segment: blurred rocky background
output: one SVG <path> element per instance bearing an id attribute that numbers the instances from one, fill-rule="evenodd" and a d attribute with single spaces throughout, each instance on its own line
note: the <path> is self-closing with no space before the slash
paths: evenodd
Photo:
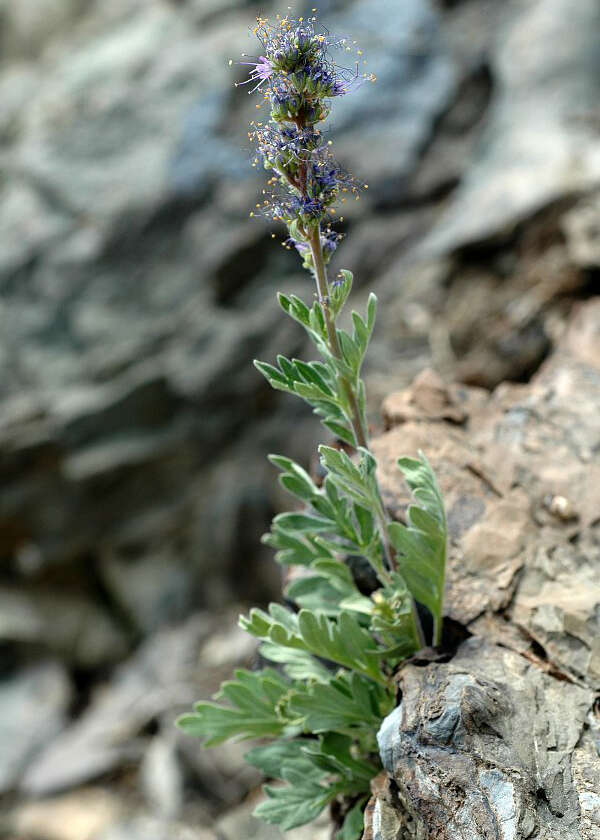
<path id="1" fill-rule="evenodd" d="M 251 167 L 246 128 L 258 101 L 232 85 L 246 74 L 228 59 L 257 50 L 248 31 L 256 14 L 286 11 L 268 2 L 216 0 L 0 0 L 0 837 L 15 840 L 275 840 L 281 834 L 250 819 L 258 782 L 239 745 L 205 753 L 174 730 L 173 719 L 196 698 L 209 696 L 236 665 L 252 665 L 255 648 L 234 626 L 237 612 L 277 595 L 280 575 L 258 539 L 282 500 L 264 455 L 276 450 L 305 461 L 321 434 L 315 420 L 292 400 L 270 392 L 250 361 L 304 353 L 302 337 L 278 310 L 273 296 L 278 288 L 312 296 L 310 280 L 262 223 L 247 217 L 260 192 L 262 176 Z M 375 428 L 380 401 L 430 366 L 446 379 L 490 390 L 506 380 L 526 384 L 561 340 L 573 308 L 600 291 L 600 7 L 596 0 L 321 0 L 318 14 L 329 29 L 356 38 L 378 79 L 337 104 L 331 126 L 339 159 L 370 185 L 361 201 L 344 209 L 346 238 L 335 265 L 355 272 L 357 307 L 373 288 L 380 298 L 380 317 L 367 373 Z M 290 834 L 291 840 L 329 836 L 326 826 Z M 305 15 L 316 4 L 295 2 L 292 12 Z"/>

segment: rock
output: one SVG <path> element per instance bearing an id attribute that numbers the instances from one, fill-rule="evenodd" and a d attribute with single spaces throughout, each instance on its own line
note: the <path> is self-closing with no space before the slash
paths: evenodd
<path id="1" fill-rule="evenodd" d="M 383 764 L 393 780 L 379 779 L 367 812 L 365 840 L 396 840 L 401 836 L 454 838 L 505 837 L 520 840 L 535 834 L 550 838 L 596 838 L 600 765 L 597 748 L 599 727 L 592 705 L 600 684 L 600 595 L 598 591 L 597 522 L 600 482 L 592 456 L 599 446 L 600 358 L 596 341 L 600 300 L 596 297 L 575 311 L 559 345 L 529 385 L 501 386 L 491 396 L 468 401 L 463 427 L 441 420 L 425 399 L 420 419 L 398 412 L 396 426 L 372 444 L 379 453 L 384 497 L 401 518 L 404 500 L 391 458 L 427 443 L 445 493 L 451 538 L 446 613 L 473 633 L 446 662 L 404 666 L 399 673 L 401 704 L 384 722 L 378 735 Z M 466 581 L 470 575 L 486 612 L 476 617 Z M 417 406 L 420 382 L 399 400 L 400 406 Z M 440 384 L 436 382 L 434 409 L 439 407 Z M 476 587 L 487 578 L 485 594 Z M 511 591 L 511 599 L 502 600 L 502 591 Z"/>
<path id="2" fill-rule="evenodd" d="M 66 725 L 69 706 L 72 698 L 72 687 L 64 668 L 55 662 L 49 661 L 27 667 L 12 676 L 4 675 L 0 681 L 0 741 L 2 745 L 0 756 L 0 794 L 14 789 L 28 768 L 34 767 L 39 755 Z"/>
<path id="3" fill-rule="evenodd" d="M 157 816 L 169 820 L 175 819 L 181 811 L 183 800 L 183 778 L 180 764 L 177 759 L 175 743 L 175 732 L 166 732 L 161 735 L 153 738 L 144 755 L 140 770 L 142 787 L 149 806 Z"/>
<path id="4" fill-rule="evenodd" d="M 198 656 L 201 644 L 220 622 L 232 623 L 233 615 L 210 619 L 207 614 L 198 614 L 179 626 L 162 630 L 149 637 L 132 658 L 118 668 L 109 683 L 97 689 L 90 704 L 81 716 L 42 751 L 22 779 L 21 789 L 29 795 L 45 795 L 88 782 L 118 767 L 139 761 L 145 744 L 139 737 L 147 724 L 165 719 L 172 727 L 176 714 L 189 707 L 198 697 L 211 695 L 232 668 L 229 662 L 225 668 L 204 667 Z M 172 804 L 176 801 L 179 782 L 173 776 Z M 240 665 L 245 663 L 242 655 Z"/>
<path id="5" fill-rule="evenodd" d="M 575 590 L 564 599 L 576 607 L 575 589 L 584 598 L 582 609 L 591 623 L 583 633 L 584 639 L 577 666 L 564 651 L 557 661 L 563 667 L 596 668 L 594 596 L 586 582 L 593 573 L 593 539 L 588 530 L 598 515 L 600 479 L 590 457 L 599 444 L 595 407 L 600 400 L 600 353 L 595 353 L 593 337 L 598 323 L 598 303 L 595 299 L 577 311 L 561 345 L 530 386 L 501 387 L 487 400 L 480 391 L 463 390 L 464 426 L 439 421 L 439 403 L 449 400 L 441 384 L 429 375 L 416 381 L 411 389 L 392 399 L 387 421 L 399 423 L 385 435 L 373 441 L 373 450 L 378 458 L 383 498 L 394 516 L 401 518 L 408 498 L 395 462 L 400 455 L 423 449 L 432 460 L 445 497 L 452 544 L 449 559 L 446 607 L 452 618 L 466 625 L 486 610 L 496 611 L 508 605 L 514 592 L 517 571 L 526 565 L 525 580 L 535 596 L 555 598 L 568 577 Z M 556 497 L 567 499 L 573 513 L 565 521 L 546 511 L 543 500 Z M 573 533 L 579 534 L 581 550 L 572 550 Z M 521 616 L 529 615 L 532 604 L 525 599 Z M 556 562 L 541 559 L 556 554 Z M 591 341 L 580 341 L 581 336 L 591 336 Z M 547 459 L 548 446 L 554 457 Z"/>
<path id="6" fill-rule="evenodd" d="M 507 606 L 513 596 L 517 573 L 525 561 L 526 550 L 534 530 L 522 491 L 515 489 L 502 493 L 487 476 L 479 459 L 469 443 L 467 432 L 456 427 L 440 425 L 438 421 L 425 422 L 424 418 L 419 421 L 412 420 L 397 426 L 381 437 L 373 440 L 372 449 L 378 460 L 380 483 L 384 501 L 393 516 L 401 519 L 409 498 L 396 462 L 399 456 L 423 450 L 432 462 L 445 499 L 451 538 L 447 575 L 445 607 L 448 616 L 466 625 L 488 609 L 497 610 Z"/>
<path id="7" fill-rule="evenodd" d="M 591 837 L 579 807 L 600 780 L 600 762 L 597 756 L 590 763 L 592 739 L 586 721 L 593 699 L 592 691 L 553 679 L 530 665 L 521 655 L 476 639 L 465 641 L 450 664 L 430 665 L 426 669 L 407 666 L 402 671 L 402 704 L 384 721 L 377 737 L 384 766 L 397 785 L 397 800 L 402 808 L 393 810 L 401 827 L 410 822 L 417 836 L 433 833 L 440 838 L 528 837 L 535 831 L 548 838 Z M 580 759 L 592 772 L 583 783 L 572 771 Z M 387 840 L 400 836 L 383 830 L 372 836 Z"/>
<path id="8" fill-rule="evenodd" d="M 428 0 L 412 0 L 405 2 L 391 16 L 385 0 L 362 0 L 333 18 L 332 25 L 336 31 L 356 33 L 360 40 L 359 47 L 369 58 L 366 68 L 356 56 L 352 45 L 347 61 L 350 66 L 357 60 L 359 73 L 375 73 L 377 84 L 364 83 L 350 96 L 336 104 L 333 115 L 338 153 L 352 172 L 367 182 L 378 203 L 398 204 L 403 188 L 416 165 L 422 149 L 430 139 L 435 121 L 448 105 L 456 91 L 457 73 L 442 33 L 438 15 Z"/>
<path id="9" fill-rule="evenodd" d="M 0 260 L 0 273 L 13 271 L 34 258 L 70 232 L 72 228 L 72 223 L 68 215 L 53 212 L 50 206 L 37 191 L 25 182 L 10 181 L 2 189 L 1 198 L 0 228 L 6 237 L 6 244 Z"/>
<path id="10" fill-rule="evenodd" d="M 9 828 L 22 838 L 35 838 L 35 840 L 93 840 L 103 831 L 122 817 L 124 806 L 123 802 L 104 788 L 86 788 L 60 796 L 18 806 L 9 819 Z"/>
<path id="11" fill-rule="evenodd" d="M 410 391 L 397 392 L 388 396 L 383 402 L 382 411 L 385 424 L 389 428 L 405 422 L 410 419 L 445 420 L 461 424 L 467 419 L 469 412 L 465 406 L 466 402 L 470 404 L 475 400 L 483 400 L 485 392 L 472 389 L 468 390 L 459 386 L 447 386 L 441 378 L 433 369 L 427 368 L 416 378 Z"/>
<path id="12" fill-rule="evenodd" d="M 564 231 L 567 239 L 569 255 L 574 264 L 585 268 L 600 267 L 599 225 L 600 203 L 600 197 L 597 193 L 577 203 L 564 217 L 563 222 Z"/>
<path id="13" fill-rule="evenodd" d="M 70 594 L 49 588 L 32 588 L 28 590 L 0 587 L 0 640 L 44 647 L 64 660 L 83 668 L 95 668 L 116 662 L 125 655 L 128 649 L 128 638 L 106 611 L 85 594 Z"/>
<path id="14" fill-rule="evenodd" d="M 600 165 L 593 116 L 598 96 L 598 76 L 593 69 L 596 60 L 594 34 L 598 21 L 598 9 L 594 0 L 583 0 L 574 11 L 567 0 L 520 1 L 505 8 L 504 21 L 499 27 L 491 61 L 496 89 L 478 149 L 477 159 L 439 223 L 423 245 L 424 250 L 441 253 L 514 230 L 517 223 L 560 196 L 587 189 L 600 179 Z M 558 53 L 550 46 L 561 41 Z"/>
<path id="15" fill-rule="evenodd" d="M 138 816 L 124 820 L 115 824 L 96 836 L 95 840 L 221 840 L 211 830 L 198 827 L 193 827 L 182 823 L 172 822 L 142 814 Z"/>

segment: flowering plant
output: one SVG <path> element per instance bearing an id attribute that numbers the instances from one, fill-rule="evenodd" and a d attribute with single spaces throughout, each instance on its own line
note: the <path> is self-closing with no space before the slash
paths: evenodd
<path id="1" fill-rule="evenodd" d="M 424 456 L 397 461 L 417 503 L 408 507 L 405 524 L 389 521 L 377 480 L 375 458 L 369 449 L 365 388 L 360 372 L 375 323 L 376 297 L 370 294 L 365 318 L 352 311 L 352 333 L 336 326 L 351 290 L 353 277 L 346 269 L 331 283 L 326 266 L 342 238 L 330 227 L 336 204 L 362 187 L 337 164 L 319 126 L 329 114 L 330 101 L 373 77 L 342 69 L 331 60 L 334 49 L 351 49 L 345 41 L 320 30 L 314 18 L 278 18 L 274 24 L 260 17 L 254 32 L 261 41 L 263 54 L 247 64 L 252 67 L 248 81 L 270 107 L 269 122 L 252 122 L 250 134 L 270 178 L 256 211 L 288 227 L 287 247 L 297 249 L 316 282 L 316 299 L 310 306 L 295 295 L 278 295 L 282 310 L 305 329 L 322 359 L 309 362 L 278 356 L 276 365 L 254 362 L 273 387 L 304 398 L 334 436 L 336 445 L 319 447 L 324 478 L 319 484 L 300 466 L 284 456 L 269 456 L 280 472 L 280 482 L 303 506 L 301 510 L 277 515 L 264 542 L 276 549 L 277 562 L 294 568 L 284 594 L 294 609 L 271 603 L 267 612 L 256 608 L 239 620 L 242 627 L 261 641 L 260 655 L 281 667 L 237 671 L 234 679 L 223 684 L 217 697 L 225 703 L 199 702 L 192 713 L 179 718 L 179 726 L 212 746 L 229 739 L 268 738 L 271 743 L 253 748 L 245 758 L 281 784 L 265 786 L 266 798 L 255 814 L 287 830 L 312 820 L 329 804 L 336 803 L 341 840 L 360 837 L 370 781 L 380 768 L 375 735 L 382 718 L 393 708 L 395 697 L 393 675 L 400 662 L 427 644 L 416 602 L 432 614 L 434 645 L 441 641 L 446 545 L 446 524 L 443 502 L 430 466 Z"/>

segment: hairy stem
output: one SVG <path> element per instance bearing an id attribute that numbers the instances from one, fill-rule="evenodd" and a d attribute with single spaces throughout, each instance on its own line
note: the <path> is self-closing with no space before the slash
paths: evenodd
<path id="1" fill-rule="evenodd" d="M 326 326 L 330 351 L 336 358 L 341 359 L 342 355 L 335 325 L 329 309 L 329 291 L 325 266 L 320 238 L 320 225 L 309 234 L 308 240 L 311 248 L 313 260 L 315 277 L 320 303 Z M 350 415 L 348 419 L 351 424 L 357 446 L 368 448 L 368 438 L 357 400 L 356 390 L 348 379 L 340 375 L 339 378 L 341 387 L 348 403 Z"/>
<path id="2" fill-rule="evenodd" d="M 338 359 L 342 358 L 336 327 L 329 309 L 329 292 L 326 269 L 322 250 L 319 225 L 309 234 L 308 239 L 311 249 L 315 277 L 321 309 L 323 314 L 327 331 L 330 352 Z M 359 407 L 355 387 L 347 378 L 339 375 L 340 385 L 346 398 L 350 412 L 349 420 L 353 429 L 356 445 L 368 449 L 368 438 Z M 377 506 L 377 519 L 387 567 L 390 571 L 394 571 L 397 567 L 392 547 L 388 535 L 388 528 L 389 520 L 385 512 L 378 487 L 379 504 Z M 421 648 L 426 646 L 425 636 L 414 599 L 411 599 L 412 613 L 416 634 Z"/>

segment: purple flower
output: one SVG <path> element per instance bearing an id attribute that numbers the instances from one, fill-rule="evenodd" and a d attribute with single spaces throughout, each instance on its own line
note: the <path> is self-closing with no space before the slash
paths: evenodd
<path id="1" fill-rule="evenodd" d="M 286 245 L 292 246 L 303 256 L 310 252 L 310 246 L 305 242 L 297 240 L 290 236 L 285 242 Z"/>
<path id="2" fill-rule="evenodd" d="M 266 57 L 260 56 L 257 62 L 240 62 L 240 64 L 253 67 L 249 78 L 243 82 L 237 84 L 240 85 L 246 84 L 250 82 L 254 82 L 258 79 L 258 83 L 249 93 L 253 92 L 260 88 L 262 84 L 266 81 L 273 75 L 274 71 L 273 65 L 271 63 Z"/>
<path id="3" fill-rule="evenodd" d="M 261 56 L 243 63 L 252 68 L 245 84 L 252 81 L 254 90 L 261 88 L 270 107 L 270 119 L 251 123 L 249 137 L 256 145 L 258 153 L 253 165 L 257 165 L 260 159 L 271 175 L 263 192 L 263 197 L 250 215 L 262 215 L 285 224 L 293 230 L 295 222 L 304 237 L 320 231 L 322 259 L 328 262 L 342 237 L 331 230 L 329 223 L 335 214 L 334 205 L 338 199 L 343 203 L 352 195 L 357 198 L 361 186 L 337 164 L 330 151 L 331 142 L 326 139 L 318 126 L 328 116 L 331 99 L 347 94 L 358 82 L 358 61 L 355 72 L 339 66 L 331 57 L 332 49 L 352 50 L 348 41 L 331 35 L 316 23 L 316 17 L 294 19 L 278 16 L 275 22 L 259 16 L 254 32 L 261 44 Z M 303 256 L 305 268 L 311 267 L 311 253 L 307 242 L 291 237 L 285 245 L 295 248 Z"/>

